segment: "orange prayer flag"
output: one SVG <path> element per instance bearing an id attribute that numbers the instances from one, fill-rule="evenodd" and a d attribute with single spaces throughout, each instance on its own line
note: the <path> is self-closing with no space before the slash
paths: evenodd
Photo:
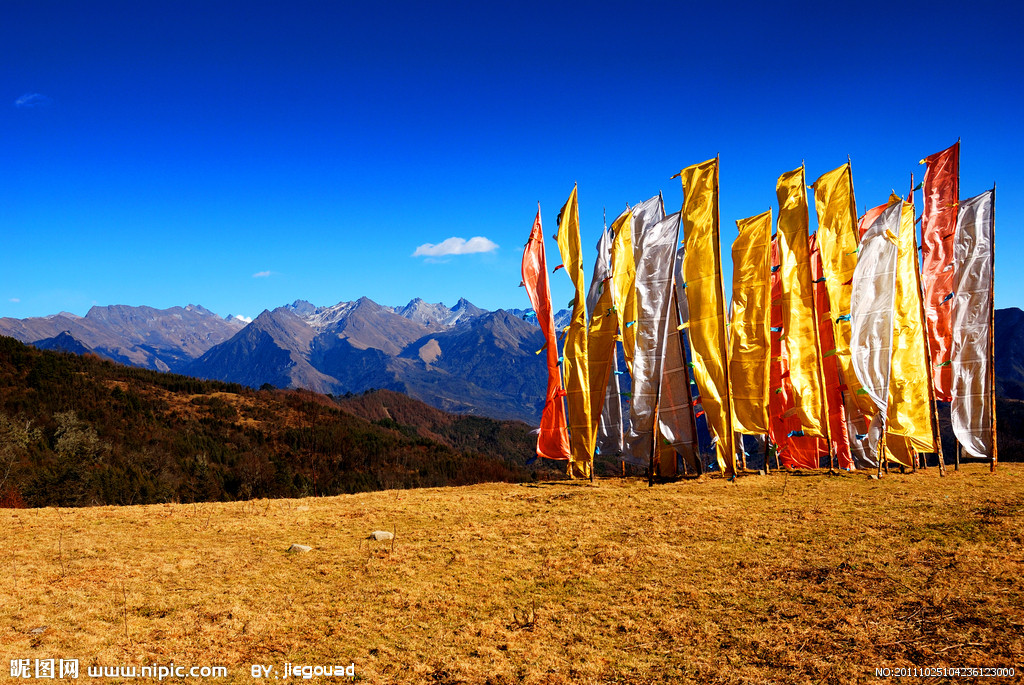
<path id="1" fill-rule="evenodd" d="M 928 343 L 932 362 L 931 377 L 937 401 L 951 401 L 952 365 L 944 363 L 951 359 L 952 332 L 952 309 L 954 244 L 959 188 L 959 141 L 949 148 L 925 158 L 927 166 L 923 182 L 924 205 L 922 219 L 922 250 L 923 260 L 921 272 Z"/>
<path id="2" fill-rule="evenodd" d="M 538 212 L 527 244 L 524 249 L 522 264 L 522 280 L 546 341 L 545 348 L 547 356 L 548 382 L 545 405 L 543 409 L 537 445 L 537 455 L 546 459 L 569 460 L 570 448 L 561 378 L 558 366 L 558 352 L 543 238 L 540 209 L 538 205 Z"/>

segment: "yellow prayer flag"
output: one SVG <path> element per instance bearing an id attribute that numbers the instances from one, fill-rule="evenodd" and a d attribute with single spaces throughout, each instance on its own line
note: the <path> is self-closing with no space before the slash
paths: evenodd
<path id="1" fill-rule="evenodd" d="M 925 354 L 925 339 L 918 277 L 918 253 L 914 218 L 915 210 L 913 204 L 903 203 L 899 233 L 894 306 L 894 326 L 887 426 L 888 433 L 905 437 L 913 448 L 921 452 L 935 452 L 936 448 L 932 428 L 929 385 L 930 377 Z"/>
<path id="2" fill-rule="evenodd" d="M 605 402 L 606 390 L 612 368 L 618 322 L 613 306 L 613 294 L 609 280 L 605 281 L 601 294 L 591 315 L 588 333 L 588 366 L 592 432 L 596 437 L 599 422 Z"/>
<path id="3" fill-rule="evenodd" d="M 762 214 L 736 222 L 739 234 L 732 247 L 733 265 L 732 316 L 729 329 L 730 337 L 729 376 L 734 415 L 734 431 L 745 434 L 759 435 L 768 433 L 769 363 L 771 347 L 770 332 L 770 285 L 772 214 L 770 209 Z"/>
<path id="4" fill-rule="evenodd" d="M 588 365 L 588 340 L 587 335 L 583 260 L 579 229 L 577 190 L 575 186 L 559 215 L 557 241 L 564 267 L 575 287 L 572 317 L 569 324 L 563 348 L 563 374 L 567 397 L 568 426 L 570 431 L 570 475 L 574 467 L 584 476 L 590 476 L 594 449 L 594 428 L 591 421 L 591 410 Z"/>
<path id="5" fill-rule="evenodd" d="M 891 432 L 887 432 L 885 438 L 885 461 L 892 462 L 908 467 L 912 467 L 915 454 L 915 448 L 913 442 L 905 437 Z"/>
<path id="6" fill-rule="evenodd" d="M 612 289 L 623 350 L 628 369 L 632 374 L 633 357 L 635 349 L 635 338 L 636 304 L 635 281 L 636 276 L 632 236 L 633 216 L 631 211 L 627 210 L 613 223 L 612 228 L 614 236 L 612 248 Z"/>
<path id="7" fill-rule="evenodd" d="M 682 211 L 685 246 L 683 265 L 684 290 L 689 308 L 689 326 L 694 375 L 711 432 L 716 442 L 718 464 L 726 475 L 734 475 L 736 470 L 732 410 L 728 378 L 728 339 L 726 330 L 725 303 L 720 250 L 718 197 L 719 189 L 718 162 L 716 158 L 684 169 L 680 172 L 685 199 Z"/>
<path id="8" fill-rule="evenodd" d="M 827 410 L 820 365 L 820 354 L 810 268 L 808 241 L 808 206 L 803 166 L 780 176 L 777 183 L 777 196 L 779 204 L 778 237 L 782 291 L 783 342 L 790 369 L 790 379 L 796 400 L 794 416 L 798 418 L 805 437 L 827 437 Z"/>
<path id="9" fill-rule="evenodd" d="M 855 407 L 863 416 L 871 416 L 878 410 L 868 394 L 857 391 L 862 387 L 853 369 L 850 344 L 852 329 L 849 321 L 853 274 L 858 260 L 859 237 L 851 165 L 847 163 L 819 177 L 813 185 L 818 223 L 818 241 L 826 287 L 830 300 L 835 342 L 835 353 L 843 383 L 848 387 L 845 393 L 848 407 Z M 866 432 L 867 425 L 858 426 L 861 433 Z"/>

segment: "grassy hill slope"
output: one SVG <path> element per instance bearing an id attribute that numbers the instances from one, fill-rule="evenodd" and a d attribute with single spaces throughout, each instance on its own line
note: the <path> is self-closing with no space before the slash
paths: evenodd
<path id="1" fill-rule="evenodd" d="M 456 488 L 391 491 L 306 499 L 203 504 L 0 511 L 0 529 L 8 550 L 0 583 L 4 606 L 0 640 L 9 658 L 78 658 L 82 666 L 147 664 L 226 665 L 230 682 L 251 682 L 251 664 L 271 665 L 283 677 L 285 664 L 354 666 L 360 683 L 764 683 L 877 682 L 876 667 L 1023 667 L 1024 658 L 1024 467 L 1003 464 L 990 476 L 985 465 L 971 465 L 941 480 L 936 469 L 874 481 L 862 476 L 787 475 L 694 481 L 649 488 L 643 482 L 619 479 L 584 483 L 487 484 Z M 364 540 L 376 529 L 397 530 L 395 543 Z M 311 545 L 311 553 L 288 554 L 291 543 Z M 1014 678 L 983 678 L 984 682 L 1012 682 Z"/>

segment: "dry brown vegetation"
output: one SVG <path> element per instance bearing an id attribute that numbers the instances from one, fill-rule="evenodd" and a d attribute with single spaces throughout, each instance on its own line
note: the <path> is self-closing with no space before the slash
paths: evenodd
<path id="1" fill-rule="evenodd" d="M 5 676 L 8 658 L 78 658 L 84 679 L 87 665 L 167 663 L 228 666 L 229 681 L 250 682 L 250 665 L 319 664 L 354 664 L 358 681 L 376 683 L 480 683 L 873 682 L 875 667 L 994 666 L 1024 669 L 1024 548 L 1024 467 L 1002 464 L 992 476 L 985 466 L 968 466 L 940 481 L 936 469 L 875 481 L 859 476 L 787 475 L 682 482 L 649 488 L 639 480 L 600 480 L 595 483 L 484 484 L 458 488 L 391 491 L 299 500 L 1 511 L 0 526 L 6 548 L 0 578 L 0 643 Z M 395 543 L 365 540 L 375 529 L 397 530 Z M 291 543 L 311 545 L 310 553 L 286 554 Z"/>

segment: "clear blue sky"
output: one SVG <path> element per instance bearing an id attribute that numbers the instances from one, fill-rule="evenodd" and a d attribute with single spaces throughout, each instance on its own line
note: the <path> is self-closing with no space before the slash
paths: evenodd
<path id="1" fill-rule="evenodd" d="M 0 317 L 86 312 L 92 304 L 203 305 L 218 313 L 252 315 L 299 298 L 327 305 L 365 295 L 383 304 L 403 304 L 414 296 L 451 305 L 461 295 L 484 307 L 528 307 L 518 267 L 539 199 L 548 237 L 558 209 L 578 181 L 585 259 L 592 263 L 604 205 L 610 220 L 624 207 L 664 190 L 670 212 L 682 202 L 675 171 L 720 153 L 724 256 L 736 234 L 734 221 L 774 206 L 776 177 L 806 160 L 808 181 L 852 158 L 859 208 L 882 204 L 892 187 L 904 195 L 919 159 L 962 139 L 962 196 L 975 195 L 997 182 L 997 307 L 1024 306 L 1022 166 L 1024 93 L 1023 10 L 1017 4 L 904 3 L 711 5 L 676 2 L 627 8 L 624 4 L 334 2 L 89 2 L 5 1 L 0 26 L 0 232 Z M 419 246 L 480 236 L 487 253 L 413 257 Z M 555 306 L 565 306 L 572 294 L 562 271 L 553 278 Z M 547 242 L 551 268 L 560 263 L 553 240 Z"/>

